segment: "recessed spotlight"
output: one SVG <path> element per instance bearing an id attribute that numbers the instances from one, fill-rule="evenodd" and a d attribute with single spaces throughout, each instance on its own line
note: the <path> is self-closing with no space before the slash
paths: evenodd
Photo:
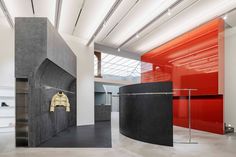
<path id="1" fill-rule="evenodd" d="M 139 38 L 140 37 L 139 34 L 136 34 L 136 38 Z"/>
<path id="2" fill-rule="evenodd" d="M 117 52 L 120 52 L 120 48 L 116 49 L 119 51 Z"/>
<path id="3" fill-rule="evenodd" d="M 225 21 L 228 17 L 228 16 L 227 13 L 223 18 Z"/>
<path id="4" fill-rule="evenodd" d="M 168 13 L 167 13 L 170 17 L 171 15 L 171 11 L 172 10 L 168 9 Z"/>

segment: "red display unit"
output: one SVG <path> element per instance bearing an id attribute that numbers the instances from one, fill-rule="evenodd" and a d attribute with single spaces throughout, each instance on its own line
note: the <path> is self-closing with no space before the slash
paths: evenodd
<path id="1" fill-rule="evenodd" d="M 224 134 L 223 96 L 224 86 L 224 20 L 217 18 L 194 29 L 142 55 L 141 58 L 142 63 L 141 70 L 141 82 L 152 82 L 173 81 L 173 89 L 196 89 L 196 91 L 192 91 L 191 95 L 191 125 L 193 129 L 201 130 L 220 134 Z M 174 92 L 173 109 L 174 125 L 185 127 L 188 127 L 188 110 L 187 101 L 188 91 L 184 90 L 175 90 Z"/>

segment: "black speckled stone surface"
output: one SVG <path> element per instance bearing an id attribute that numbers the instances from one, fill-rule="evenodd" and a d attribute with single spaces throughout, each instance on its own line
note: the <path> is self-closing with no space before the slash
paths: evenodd
<path id="1" fill-rule="evenodd" d="M 72 126 L 76 126 L 76 57 L 73 52 L 47 19 L 48 18 L 36 18 L 29 17 L 25 18 L 15 18 L 15 65 L 16 89 L 16 146 L 24 146 L 35 147 L 46 141 L 56 135 L 60 132 Z M 52 96 L 61 90 L 68 96 L 71 106 L 71 112 L 66 112 L 64 107 L 57 107 L 55 112 L 49 112 L 50 104 Z M 24 78 L 24 83 L 20 82 Z M 20 84 L 26 84 L 25 87 Z M 21 145 L 22 140 L 24 144 Z"/>
<path id="2" fill-rule="evenodd" d="M 120 95 L 120 102 L 120 133 L 121 133 L 131 138 L 142 141 L 150 143 L 169 146 L 173 146 L 173 120 L 172 101 L 173 97 L 171 93 L 171 95 Z M 172 82 L 162 82 L 158 83 L 146 83 L 124 86 L 119 89 L 119 94 L 132 93 L 141 93 L 164 92 L 172 92 Z"/>
<path id="3" fill-rule="evenodd" d="M 94 148 L 92 147 L 101 148 L 111 148 L 112 146 L 111 127 L 111 123 L 108 121 L 105 121 L 101 122 L 96 122 L 95 125 L 80 126 L 76 127 L 76 126 L 68 128 L 52 138 L 45 142 L 40 145 L 39 147 L 51 147 L 62 148 L 69 147 Z"/>

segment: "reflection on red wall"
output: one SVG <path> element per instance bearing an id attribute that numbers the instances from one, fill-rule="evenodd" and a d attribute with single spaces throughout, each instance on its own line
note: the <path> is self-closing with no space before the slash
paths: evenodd
<path id="1" fill-rule="evenodd" d="M 218 18 L 203 25 L 174 39 L 167 43 L 144 54 L 141 58 L 142 62 L 142 66 L 141 82 L 148 82 L 173 81 L 173 88 L 176 89 L 187 89 L 185 88 L 197 89 L 197 91 L 192 91 L 192 107 L 191 111 L 192 117 L 192 128 L 222 134 L 224 133 L 223 114 L 223 89 L 221 85 L 223 81 L 223 74 L 224 38 L 224 22 L 222 19 Z M 174 125 L 188 127 L 188 122 L 187 118 L 188 112 L 186 97 L 182 97 L 188 95 L 187 91 L 175 91 L 173 104 L 174 106 Z"/>
<path id="2" fill-rule="evenodd" d="M 221 95 L 214 95 L 210 96 L 193 96 L 191 99 L 191 128 L 215 133 L 223 134 L 223 104 L 223 96 Z M 173 111 L 174 121 L 173 119 L 174 124 L 180 126 L 184 127 L 188 127 L 188 102 L 186 98 L 187 97 L 174 97 L 173 104 Z"/>

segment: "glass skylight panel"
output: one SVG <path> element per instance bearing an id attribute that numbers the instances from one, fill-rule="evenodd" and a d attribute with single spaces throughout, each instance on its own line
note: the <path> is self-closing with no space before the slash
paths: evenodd
<path id="1" fill-rule="evenodd" d="M 142 72 L 146 72 L 152 70 L 152 64 L 151 63 L 143 62 L 141 64 Z"/>
<path id="2" fill-rule="evenodd" d="M 123 57 L 121 60 L 116 63 L 118 64 L 122 64 L 127 61 L 127 59 L 126 61 Z"/>
<path id="3" fill-rule="evenodd" d="M 117 72 L 112 75 L 121 76 L 125 76 L 124 72 L 120 71 Z"/>
<path id="4" fill-rule="evenodd" d="M 125 71 L 124 71 L 120 72 L 121 77 L 122 76 L 125 76 L 126 77 L 130 75 L 131 74 Z"/>
<path id="5" fill-rule="evenodd" d="M 137 67 L 139 63 L 140 62 L 136 61 L 134 63 L 129 66 L 132 66 Z"/>
<path id="6" fill-rule="evenodd" d="M 103 53 L 101 53 L 101 58 L 103 61 L 105 57 L 106 58 L 108 55 L 109 57 L 109 54 Z"/>
<path id="7" fill-rule="evenodd" d="M 107 69 L 104 69 L 102 70 L 103 74 L 107 73 L 105 74 L 110 73 L 112 73 L 110 72 L 114 70 L 112 69 L 111 69 L 105 68 Z"/>
<path id="8" fill-rule="evenodd" d="M 125 62 L 121 65 L 129 65 L 130 61 L 131 62 L 133 61 L 129 59 L 125 59 Z"/>
<path id="9" fill-rule="evenodd" d="M 115 58 L 117 56 L 112 55 L 108 55 L 106 58 L 105 56 L 103 60 L 102 58 L 102 61 L 107 62 L 108 62 Z"/>
<path id="10" fill-rule="evenodd" d="M 102 75 L 111 75 L 125 77 L 134 77 L 140 76 L 140 73 L 138 72 L 142 71 L 140 69 L 140 61 L 130 59 L 122 57 L 109 54 L 106 54 L 102 53 L 101 56 L 102 60 L 101 65 Z M 96 67 L 95 69 L 97 69 Z M 138 68 L 139 70 L 137 70 Z"/>
<path id="11" fill-rule="evenodd" d="M 119 70 L 115 70 L 108 73 L 111 75 L 113 75 L 117 76 L 117 75 L 119 72 Z"/>
<path id="12" fill-rule="evenodd" d="M 113 59 L 108 62 L 112 63 L 116 63 L 120 60 L 124 58 L 120 57 L 114 57 Z"/>
<path id="13" fill-rule="evenodd" d="M 111 69 L 117 68 L 117 65 L 107 64 L 109 63 L 105 64 L 104 64 L 102 68 L 106 68 Z"/>

